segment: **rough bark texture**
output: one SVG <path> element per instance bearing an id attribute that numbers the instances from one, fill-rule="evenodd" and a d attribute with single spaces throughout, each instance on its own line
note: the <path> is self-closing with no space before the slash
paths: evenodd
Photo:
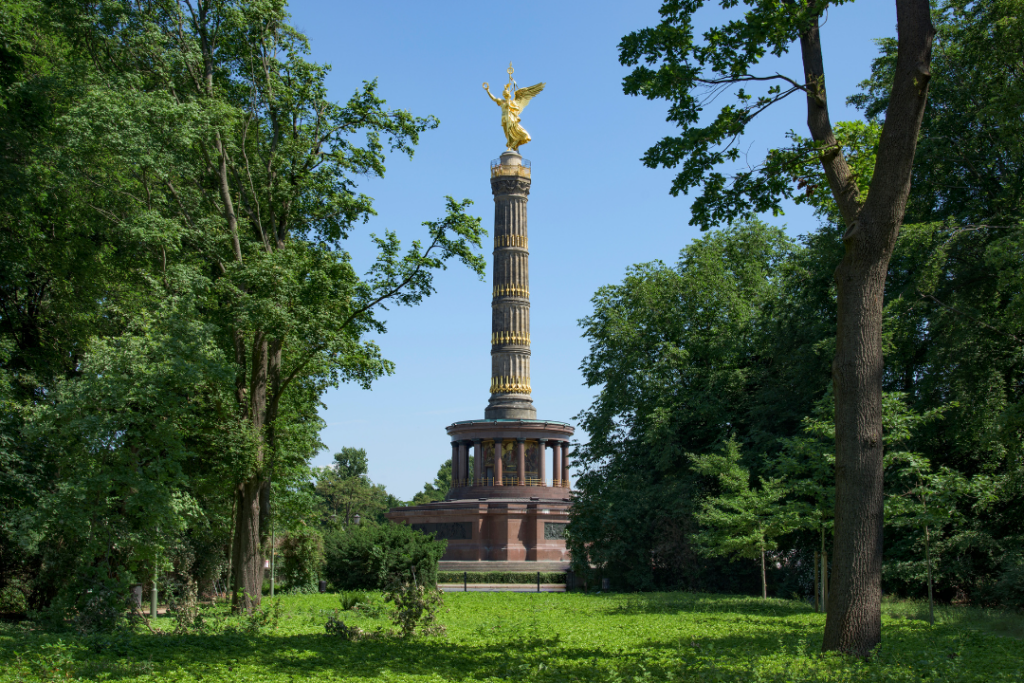
<path id="1" fill-rule="evenodd" d="M 909 195 L 913 160 L 927 96 L 933 30 L 928 0 L 897 0 L 898 50 L 896 73 L 868 196 L 862 199 L 829 122 L 819 30 L 815 23 L 800 39 L 808 94 L 808 125 L 813 138 L 822 144 L 821 162 L 846 225 L 844 258 L 836 270 L 838 319 L 836 352 L 832 369 L 836 415 L 836 495 L 833 585 L 828 594 L 827 616 L 823 648 L 865 656 L 881 641 L 881 585 L 883 501 L 883 449 L 881 404 L 884 361 L 882 353 L 883 296 L 888 266 Z"/>

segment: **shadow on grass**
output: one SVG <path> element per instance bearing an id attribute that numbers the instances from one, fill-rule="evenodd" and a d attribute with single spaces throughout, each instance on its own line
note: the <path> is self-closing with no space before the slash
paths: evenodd
<path id="1" fill-rule="evenodd" d="M 446 680 L 471 681 L 493 677 L 537 683 L 564 681 L 690 680 L 698 672 L 714 671 L 715 680 L 742 681 L 760 677 L 764 666 L 783 675 L 792 666 L 794 675 L 784 680 L 817 680 L 836 665 L 835 659 L 820 658 L 821 622 L 799 618 L 788 622 L 772 618 L 811 614 L 811 609 L 792 601 L 677 593 L 587 596 L 593 609 L 616 618 L 592 632 L 563 637 L 557 632 L 561 625 L 580 618 L 568 612 L 534 626 L 535 633 L 521 626 L 481 626 L 470 633 L 431 638 L 387 638 L 350 642 L 322 633 L 247 635 L 235 632 L 161 637 L 140 634 L 76 639 L 74 675 L 83 679 L 126 680 L 147 674 L 159 681 L 181 678 L 181 669 L 210 682 L 258 673 L 271 679 L 384 678 L 386 674 L 409 676 L 435 676 Z M 952 629 L 933 629 L 902 621 L 884 637 L 897 658 L 902 651 L 947 667 L 958 661 L 948 655 L 964 645 Z M 694 614 L 696 619 L 680 619 L 683 628 L 631 637 L 629 627 L 642 621 L 643 615 Z M 57 640 L 57 635 L 22 633 L 9 642 L 16 649 Z M 893 665 L 892 654 L 869 666 L 882 670 Z M 309 611 L 309 618 L 319 618 L 319 612 Z"/>
<path id="2" fill-rule="evenodd" d="M 720 613 L 782 617 L 814 613 L 810 605 L 796 600 L 765 599 L 742 596 L 729 596 L 694 593 L 635 593 L 629 594 L 591 596 L 596 599 L 603 598 L 609 602 L 607 611 L 612 614 L 635 615 L 643 614 Z"/>

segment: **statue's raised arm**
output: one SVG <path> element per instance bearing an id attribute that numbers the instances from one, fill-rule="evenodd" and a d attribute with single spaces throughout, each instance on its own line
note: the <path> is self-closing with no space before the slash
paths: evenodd
<path id="1" fill-rule="evenodd" d="M 489 83 L 483 82 L 483 87 L 487 93 L 490 98 L 500 107 L 504 105 L 505 101 L 496 97 L 490 92 L 489 87 Z"/>

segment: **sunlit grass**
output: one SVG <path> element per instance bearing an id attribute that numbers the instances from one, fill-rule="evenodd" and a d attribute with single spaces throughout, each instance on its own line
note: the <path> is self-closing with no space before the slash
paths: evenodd
<path id="1" fill-rule="evenodd" d="M 121 636 L 69 637 L 10 628 L 0 631 L 0 681 L 77 680 L 163 681 L 513 681 L 548 683 L 635 681 L 894 681 L 941 681 L 1004 682 L 1024 680 L 1024 642 L 995 635 L 996 629 L 975 627 L 983 612 L 968 616 L 949 609 L 935 626 L 905 616 L 915 603 L 886 603 L 882 646 L 870 662 L 820 654 L 824 618 L 802 602 L 679 593 L 616 595 L 617 594 L 448 593 L 440 619 L 449 629 L 446 637 L 400 639 L 386 638 L 349 642 L 324 634 L 323 624 L 341 605 L 338 595 L 299 595 L 282 597 L 283 616 L 276 630 L 253 636 L 228 628 L 224 608 L 206 610 L 215 631 L 198 635 L 157 636 L 142 632 Z M 342 613 L 342 620 L 370 632 L 385 624 L 378 595 L 368 605 Z"/>
<path id="2" fill-rule="evenodd" d="M 936 625 L 943 625 L 961 629 L 974 629 L 997 635 L 1020 639 L 1024 639 L 1024 614 L 1009 610 L 955 605 L 937 605 L 933 608 Z M 887 598 L 883 602 L 883 615 L 893 619 L 908 619 L 928 621 L 929 613 L 927 600 L 904 600 Z"/>

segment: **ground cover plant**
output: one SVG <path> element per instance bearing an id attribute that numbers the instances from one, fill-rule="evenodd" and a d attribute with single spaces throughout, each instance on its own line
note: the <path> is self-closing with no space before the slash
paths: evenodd
<path id="1" fill-rule="evenodd" d="M 101 680 L 142 681 L 526 681 L 542 683 L 581 681 L 892 681 L 1019 681 L 1024 675 L 1024 641 L 988 631 L 983 611 L 964 609 L 939 610 L 935 627 L 916 617 L 920 603 L 887 603 L 883 613 L 883 644 L 868 661 L 820 653 L 824 617 L 800 601 L 685 593 L 618 594 L 448 593 L 437 619 L 448 628 L 444 637 L 383 637 L 352 642 L 325 632 L 325 623 L 343 611 L 339 595 L 298 595 L 281 597 L 282 615 L 276 627 L 232 628 L 212 617 L 224 608 L 207 609 L 215 626 L 197 635 L 155 636 L 140 631 L 116 635 L 72 636 L 8 626 L 0 630 L 0 681 Z M 369 632 L 388 623 L 381 594 L 371 596 L 339 615 L 346 623 Z M 1019 623 L 1024 621 L 1019 615 L 1002 615 Z"/>

